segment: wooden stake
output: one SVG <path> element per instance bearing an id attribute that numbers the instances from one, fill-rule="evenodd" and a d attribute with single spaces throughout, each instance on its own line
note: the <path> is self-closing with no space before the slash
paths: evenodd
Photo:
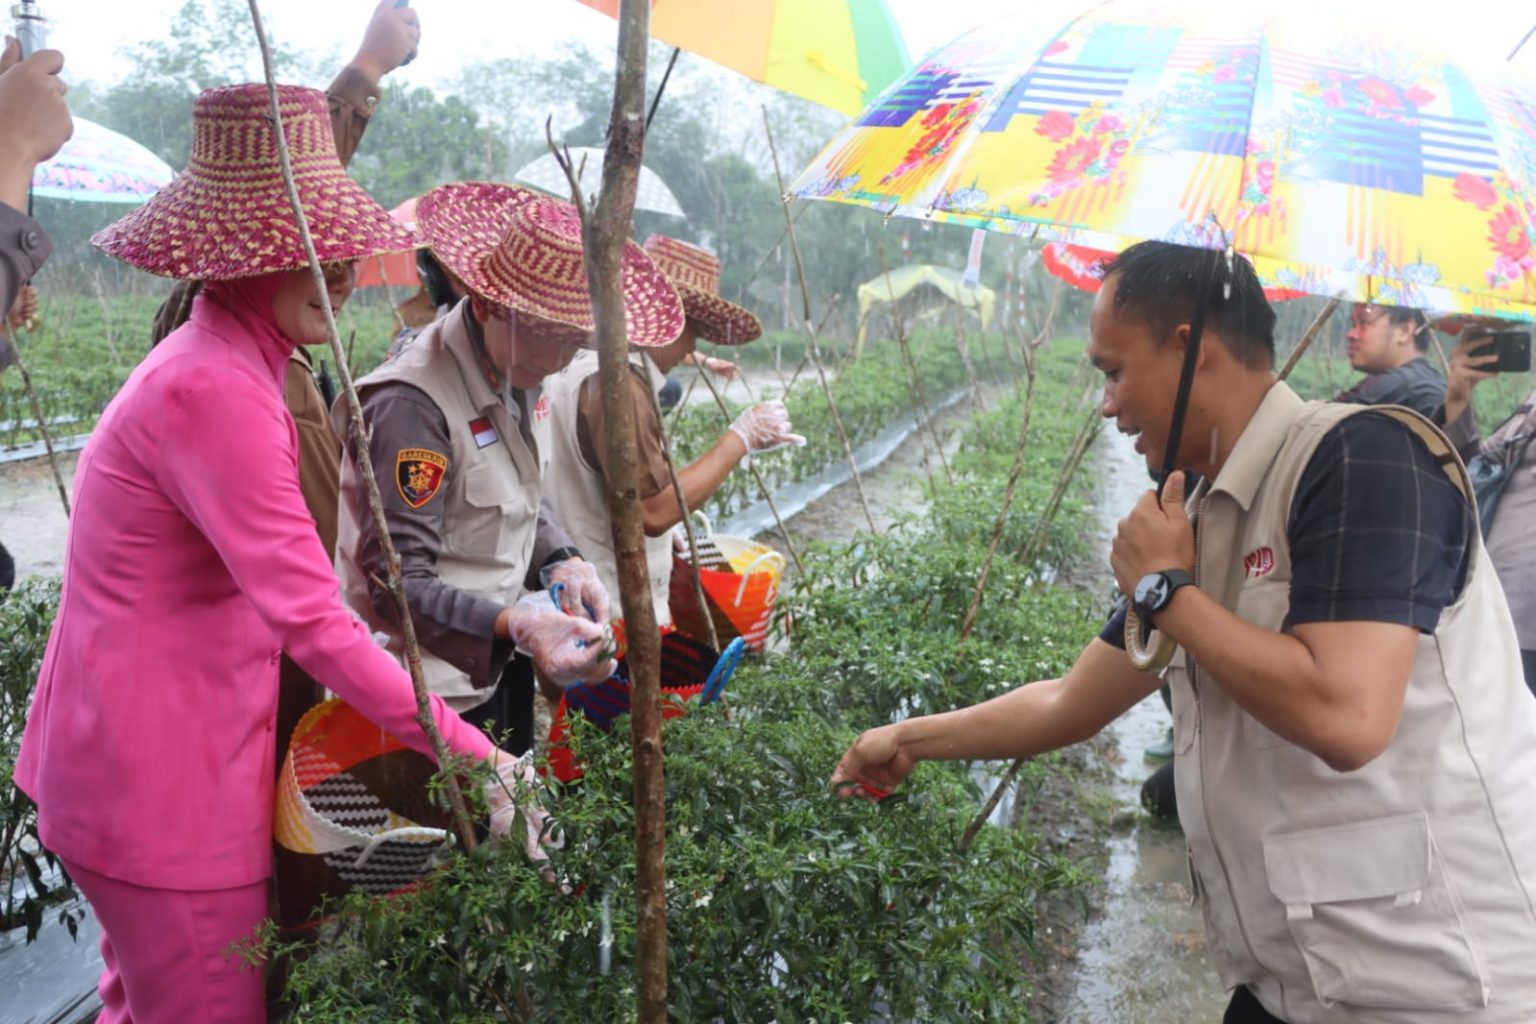
<path id="1" fill-rule="evenodd" d="M 434 720 L 422 671 L 420 651 L 401 576 L 400 561 L 389 532 L 372 463 L 368 455 L 369 434 L 329 301 L 324 301 L 328 290 L 295 182 L 280 107 L 269 42 L 265 33 L 257 0 L 247 0 L 262 57 L 282 175 L 327 326 L 329 340 L 346 398 L 359 472 L 364 482 L 387 571 L 386 585 L 396 604 L 417 706 L 417 720 L 429 740 L 439 766 L 445 769 L 451 765 L 451 754 Z M 469 812 L 454 771 L 443 771 L 442 778 L 459 838 L 466 850 L 474 850 L 477 844 Z"/>
<path id="2" fill-rule="evenodd" d="M 817 334 L 812 315 L 808 285 L 803 262 L 794 228 L 794 221 L 787 203 L 782 203 L 783 209 L 795 265 L 798 273 L 803 305 L 803 320 L 809 345 L 809 354 L 815 368 L 846 455 L 864 514 L 871 533 L 878 533 L 863 485 L 861 474 L 820 358 Z M 784 181 L 765 105 L 761 110 L 779 189 L 782 196 L 784 189 Z"/>
<path id="3" fill-rule="evenodd" d="M 900 311 L 891 281 L 883 244 L 879 247 L 883 277 L 887 290 L 891 314 L 899 346 L 908 375 L 908 388 L 913 401 L 915 416 L 926 425 L 936 453 L 949 485 L 954 486 L 954 478 L 943 449 L 943 445 L 938 435 L 933 415 L 926 396 L 910 346 L 903 317 Z"/>
<path id="4" fill-rule="evenodd" d="M 667 465 L 670 480 L 681 511 L 681 520 L 688 541 L 692 588 L 699 608 L 703 610 L 710 645 L 717 653 L 722 651 L 714 621 L 702 587 L 697 542 L 691 520 L 691 512 L 673 460 L 669 436 L 657 396 L 654 390 L 648 388 L 659 429 L 662 454 Z M 649 370 L 655 366 L 648 354 L 643 357 Z M 699 373 L 707 372 L 701 367 Z"/>
<path id="5" fill-rule="evenodd" d="M 630 233 L 644 144 L 649 4 L 646 0 L 620 0 L 615 82 L 601 186 L 595 209 L 589 212 L 577 186 L 577 173 L 568 156 L 547 139 L 568 176 L 583 227 L 586 272 L 593 305 L 599 349 L 599 376 L 608 430 L 609 506 L 633 687 L 631 718 L 633 736 L 637 906 L 636 973 L 637 1018 L 641 1024 L 665 1024 L 667 1017 L 667 917 L 665 897 L 665 810 L 659 681 L 660 642 L 651 596 L 640 501 L 636 411 L 629 370 L 622 272 L 622 254 Z"/>
<path id="6" fill-rule="evenodd" d="M 57 457 L 39 399 L 22 355 L 19 337 L 14 331 L 11 335 L 15 365 L 21 375 L 25 392 L 28 397 L 39 432 L 44 444 L 47 460 L 67 519 L 71 517 L 71 509 L 67 489 L 60 470 Z"/>
<path id="7" fill-rule="evenodd" d="M 804 568 L 789 533 L 773 499 L 772 494 L 759 470 L 748 458 L 747 465 L 774 518 L 777 528 L 794 563 L 798 577 L 805 579 Z M 701 372 L 699 378 L 704 379 L 706 386 L 720 411 L 725 422 L 729 424 L 732 418 L 720 395 L 706 375 Z"/>

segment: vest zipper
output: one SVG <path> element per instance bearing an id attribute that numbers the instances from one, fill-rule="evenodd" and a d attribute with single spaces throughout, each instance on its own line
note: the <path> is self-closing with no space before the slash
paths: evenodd
<path id="1" fill-rule="evenodd" d="M 1210 839 L 1211 849 L 1222 875 L 1227 900 L 1248 954 L 1254 964 L 1265 970 L 1251 943 L 1245 927 L 1231 878 L 1213 832 L 1207 798 L 1208 789 L 1205 777 L 1206 760 L 1203 749 L 1205 732 L 1199 699 L 1198 663 L 1186 649 L 1190 683 L 1197 707 L 1201 808 L 1206 824 L 1206 834 Z M 1201 525 L 1206 501 L 1209 495 L 1208 490 L 1197 505 L 1192 523 L 1195 542 L 1195 563 L 1193 576 L 1197 588 L 1200 582 Z M 1283 1013 L 1287 1004 L 1283 979 L 1273 972 L 1266 970 L 1279 986 Z M 1195 868 L 1191 853 L 1191 869 Z M 1199 871 L 1194 870 L 1197 880 Z"/>

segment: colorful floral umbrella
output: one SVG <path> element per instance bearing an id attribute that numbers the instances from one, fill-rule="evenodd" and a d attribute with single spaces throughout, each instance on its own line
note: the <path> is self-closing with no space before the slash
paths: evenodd
<path id="1" fill-rule="evenodd" d="M 1049 242 L 1041 249 L 1041 262 L 1053 276 L 1084 291 L 1096 294 L 1101 287 L 1106 267 L 1116 254 L 1110 251 L 1062 242 Z M 1263 291 L 1269 301 L 1280 301 L 1302 297 L 1305 293 L 1291 289 L 1267 287 Z"/>
<path id="2" fill-rule="evenodd" d="M 902 36 L 883 0 L 653 0 L 650 35 L 671 45 L 698 54 L 754 80 L 852 116 L 912 66 Z M 619 0 L 579 0 L 587 6 L 616 18 Z"/>
<path id="3" fill-rule="evenodd" d="M 1149 237 L 1213 249 L 1230 244 L 1253 260 L 1265 285 L 1351 299 L 1525 319 L 1536 318 L 1536 86 L 1481 78 L 1424 46 L 1389 39 L 1392 26 L 1269 17 L 1223 1 L 1110 0 L 1056 31 L 1041 26 L 1039 15 L 1020 15 L 978 28 L 940 49 L 885 93 L 823 151 L 793 185 L 792 195 L 866 205 L 885 212 L 1077 242 L 1112 251 Z"/>
<path id="4" fill-rule="evenodd" d="M 149 150 L 128 137 L 78 115 L 73 118 L 73 136 L 52 159 L 36 166 L 32 182 L 33 196 L 80 201 L 139 204 L 145 202 L 175 177 L 173 169 Z"/>

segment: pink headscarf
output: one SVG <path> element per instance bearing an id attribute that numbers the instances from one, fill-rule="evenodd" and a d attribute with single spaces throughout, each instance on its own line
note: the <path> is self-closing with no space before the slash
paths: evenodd
<path id="1" fill-rule="evenodd" d="M 278 327 L 273 310 L 274 299 L 287 277 L 288 272 L 282 271 L 247 278 L 206 282 L 196 301 L 216 305 L 232 316 L 249 334 L 263 354 L 270 368 L 277 374 L 281 374 L 298 342 L 285 336 Z"/>

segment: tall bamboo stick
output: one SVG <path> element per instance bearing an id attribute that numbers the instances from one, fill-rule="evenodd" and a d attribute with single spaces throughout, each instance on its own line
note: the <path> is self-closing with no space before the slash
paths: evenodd
<path id="1" fill-rule="evenodd" d="M 387 570 L 386 586 L 395 600 L 417 705 L 417 720 L 428 738 L 439 766 L 449 767 L 451 754 L 434 720 L 422 671 L 420 651 L 401 576 L 400 561 L 389 532 L 372 463 L 368 455 L 368 431 L 330 303 L 325 299 L 328 289 L 295 181 L 280 107 L 269 42 L 265 32 L 257 0 L 248 0 L 254 30 L 259 44 L 270 103 L 282 175 L 327 326 L 328 336 L 346 397 L 359 472 L 364 482 Z M 467 806 L 454 772 L 443 772 L 443 781 L 458 834 L 467 851 L 475 849 L 477 843 Z"/>
<path id="2" fill-rule="evenodd" d="M 659 682 L 660 638 L 650 594 L 640 501 L 635 401 L 630 383 L 622 274 L 622 254 L 630 233 L 644 144 L 649 3 L 645 0 L 620 0 L 615 82 L 601 186 L 595 209 L 588 211 L 575 184 L 576 172 L 567 154 L 556 152 L 573 186 L 573 196 L 583 223 L 586 274 L 593 304 L 599 348 L 599 375 L 608 429 L 609 505 L 633 686 L 632 707 L 637 894 L 636 997 L 640 1024 L 665 1024 L 667 1017 L 667 918 L 665 898 L 665 811 Z"/>
<path id="3" fill-rule="evenodd" d="M 67 519 L 72 515 L 68 492 L 59 468 L 57 456 L 36 390 L 20 350 L 19 337 L 13 332 L 12 340 L 15 365 L 20 373 L 44 446 L 48 463 Z"/>
<path id="4" fill-rule="evenodd" d="M 791 213 L 787 203 L 782 203 L 783 210 L 802 295 L 804 325 L 809 345 L 809 354 L 815 368 L 846 455 L 864 514 L 871 533 L 878 533 L 863 485 L 860 470 L 832 392 L 820 357 L 817 333 L 812 315 L 808 284 Z M 762 116 L 780 193 L 784 193 L 784 181 L 766 108 L 762 107 Z"/>

